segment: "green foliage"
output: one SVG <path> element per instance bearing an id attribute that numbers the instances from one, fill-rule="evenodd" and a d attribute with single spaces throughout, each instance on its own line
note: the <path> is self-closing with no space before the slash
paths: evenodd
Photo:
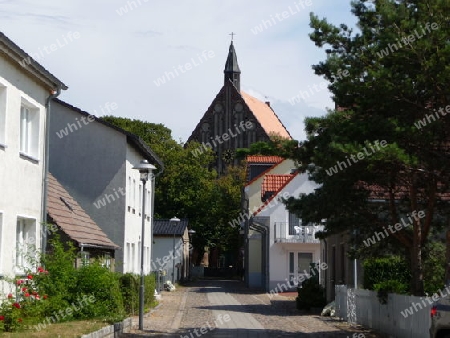
<path id="1" fill-rule="evenodd" d="M 315 308 L 320 308 L 326 305 L 325 290 L 317 281 L 315 278 L 310 278 L 303 282 L 301 286 L 297 288 L 298 292 L 298 296 L 296 298 L 297 309 L 302 310 L 309 310 L 314 307 Z"/>
<path id="2" fill-rule="evenodd" d="M 365 289 L 372 290 L 388 287 L 394 287 L 401 291 L 404 290 L 403 293 L 408 290 L 411 277 L 411 273 L 407 262 L 399 256 L 395 257 L 377 258 L 366 259 L 363 264 L 364 270 L 364 279 L 363 284 Z"/>
<path id="3" fill-rule="evenodd" d="M 232 228 L 228 223 L 239 216 L 240 208 L 241 188 L 245 179 L 245 168 L 241 166 L 235 167 L 230 166 L 221 176 L 211 168 L 214 161 L 214 151 L 205 148 L 195 141 L 188 144 L 182 144 L 172 139 L 171 130 L 160 124 L 155 124 L 143 121 L 111 116 L 107 116 L 102 119 L 137 135 L 152 149 L 164 163 L 164 171 L 156 176 L 155 197 L 155 218 L 170 218 L 175 216 L 189 220 L 189 225 L 198 235 L 193 236 L 193 244 L 200 252 L 200 259 L 204 247 L 217 247 L 221 250 L 228 250 L 235 251 L 239 244 L 239 232 L 237 228 Z"/>
<path id="4" fill-rule="evenodd" d="M 390 225 L 394 225 L 409 212 L 423 210 L 427 216 L 409 227 L 392 233 L 388 239 L 370 249 L 373 256 L 388 255 L 393 247 L 401 248 L 411 267 L 411 285 L 414 295 L 423 295 L 423 250 L 433 227 L 443 225 L 450 214 L 450 204 L 442 198 L 450 192 L 450 150 L 448 146 L 448 134 L 450 120 L 441 113 L 450 103 L 448 88 L 450 69 L 446 61 L 450 55 L 448 15 L 450 11 L 450 2 L 441 0 L 415 1 L 379 0 L 375 1 L 355 0 L 352 4 L 352 11 L 357 19 L 358 33 L 344 24 L 335 26 L 311 13 L 310 24 L 312 31 L 309 38 L 320 48 L 324 47 L 326 59 L 313 66 L 314 72 L 330 82 L 329 88 L 338 109 L 331 111 L 324 117 L 307 118 L 305 122 L 307 138 L 293 156 L 300 164 L 302 170 L 308 170 L 312 179 L 322 186 L 312 194 L 288 201 L 288 209 L 297 214 L 306 222 L 318 222 L 326 218 L 325 234 L 329 235 L 347 231 L 354 233 L 356 229 L 363 237 Z M 417 31 L 423 36 L 410 43 L 402 42 L 400 47 L 392 48 L 408 36 L 414 36 Z M 442 115 L 424 126 L 418 125 L 417 121 L 426 122 L 426 115 Z M 422 30 L 434 23 L 439 29 Z M 385 146 L 375 147 L 383 141 Z M 436 215 L 444 216 L 440 221 Z M 361 241 L 353 244 L 362 246 Z M 381 201 L 374 204 L 373 199 Z"/>
<path id="5" fill-rule="evenodd" d="M 374 284 L 374 290 L 377 291 L 377 296 L 381 304 L 386 304 L 388 299 L 388 294 L 391 293 L 402 294 L 406 294 L 408 291 L 408 285 L 398 280 L 388 279 L 390 280 L 385 280 L 379 283 Z"/>
<path id="6" fill-rule="evenodd" d="M 140 276 L 131 273 L 127 273 L 120 276 L 120 288 L 123 299 L 124 306 L 126 313 L 130 315 L 134 315 L 138 314 L 139 308 L 139 300 L 140 280 Z M 155 278 L 155 274 L 144 276 L 144 308 L 148 309 L 154 305 L 155 301 L 154 292 L 156 285 Z"/>
<path id="7" fill-rule="evenodd" d="M 74 266 L 74 262 L 76 257 L 75 249 L 71 243 L 62 243 L 58 235 L 54 235 L 48 243 L 50 249 L 48 254 L 41 256 L 42 264 L 48 272 L 48 274 L 40 274 L 35 280 L 39 288 L 41 293 L 47 295 L 49 300 L 49 304 L 46 310 L 46 315 L 50 316 L 55 312 L 66 309 L 72 301 L 71 291 L 76 288 L 77 279 L 76 270 Z"/>
<path id="8" fill-rule="evenodd" d="M 3 301 L 0 306 L 0 332 L 12 332 L 17 331 L 21 328 L 23 320 L 19 303 L 12 299 L 13 298 L 9 298 Z"/>
<path id="9" fill-rule="evenodd" d="M 446 248 L 445 244 L 439 241 L 429 241 L 424 249 L 424 255 L 423 253 L 424 261 L 424 289 L 427 294 L 431 295 L 437 292 L 443 288 L 444 284 L 445 277 L 446 253 Z"/>
<path id="10" fill-rule="evenodd" d="M 111 322 L 122 320 L 125 315 L 119 280 L 118 276 L 105 267 L 101 266 L 99 262 L 94 263 L 83 267 L 77 270 L 77 280 L 76 287 L 71 292 L 73 299 L 79 304 L 83 304 L 79 311 L 75 312 L 75 316 L 80 319 L 87 318 L 101 318 Z"/>

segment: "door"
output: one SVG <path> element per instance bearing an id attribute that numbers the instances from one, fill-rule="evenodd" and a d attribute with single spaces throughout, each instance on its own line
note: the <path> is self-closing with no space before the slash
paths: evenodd
<path id="1" fill-rule="evenodd" d="M 303 281 L 309 278 L 310 270 L 310 265 L 313 261 L 313 253 L 299 252 L 289 252 L 288 261 L 289 259 L 288 266 L 288 275 L 289 281 L 296 285 L 299 281 L 301 276 L 305 276 L 304 277 Z M 294 283 L 294 277 L 297 283 Z"/>

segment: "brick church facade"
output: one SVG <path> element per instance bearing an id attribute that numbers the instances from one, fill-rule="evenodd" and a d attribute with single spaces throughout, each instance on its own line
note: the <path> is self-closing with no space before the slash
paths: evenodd
<path id="1" fill-rule="evenodd" d="M 224 71 L 224 84 L 197 125 L 189 138 L 188 142 L 195 140 L 200 143 L 204 149 L 211 148 L 216 154 L 216 161 L 213 166 L 222 174 L 227 164 L 236 163 L 235 152 L 237 148 L 247 148 L 255 142 L 268 141 L 272 135 L 284 138 L 293 139 L 271 107 L 269 102 L 263 102 L 240 90 L 241 76 L 233 41 L 231 41 Z"/>

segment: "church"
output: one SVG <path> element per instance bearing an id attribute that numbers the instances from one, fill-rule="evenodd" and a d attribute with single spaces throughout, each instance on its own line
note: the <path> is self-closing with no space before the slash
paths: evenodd
<path id="1" fill-rule="evenodd" d="M 293 139 L 270 105 L 270 102 L 263 102 L 240 90 L 241 72 L 238 65 L 236 53 L 232 39 L 224 70 L 224 84 L 195 128 L 187 142 L 196 141 L 200 143 L 204 149 L 210 148 L 216 153 L 216 161 L 213 165 L 219 173 L 223 173 L 228 164 L 237 163 L 234 152 L 239 148 L 247 148 L 254 143 L 264 141 L 269 141 L 270 137 L 276 136 L 288 139 Z"/>

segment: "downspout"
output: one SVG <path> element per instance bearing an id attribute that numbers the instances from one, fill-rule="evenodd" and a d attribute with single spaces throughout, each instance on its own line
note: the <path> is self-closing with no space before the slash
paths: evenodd
<path id="1" fill-rule="evenodd" d="M 61 91 L 61 86 L 57 85 L 56 91 L 57 92 L 53 91 L 46 100 L 45 106 L 46 108 L 46 116 L 45 127 L 44 134 L 45 132 L 44 159 L 43 166 L 42 195 L 42 205 L 41 228 L 41 251 L 44 255 L 46 251 L 47 241 L 47 225 L 46 227 L 47 219 L 47 204 L 48 184 L 49 162 L 49 152 L 50 130 L 50 121 L 51 101 L 60 95 Z"/>

